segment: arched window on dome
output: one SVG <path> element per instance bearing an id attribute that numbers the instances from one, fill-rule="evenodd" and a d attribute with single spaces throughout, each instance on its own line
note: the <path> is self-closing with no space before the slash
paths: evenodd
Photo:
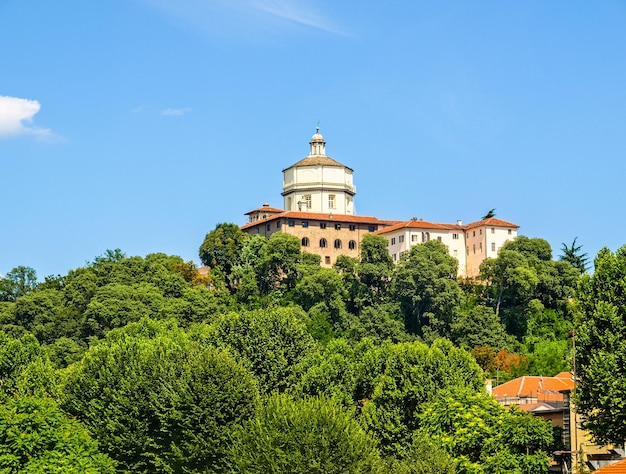
<path id="1" fill-rule="evenodd" d="M 322 238 L 323 239 L 320 239 L 319 245 L 321 248 L 325 248 L 327 247 L 327 243 L 326 239 Z"/>
<path id="2" fill-rule="evenodd" d="M 352 240 L 350 240 L 349 243 L 349 249 L 352 250 L 356 249 L 356 241 Z"/>
<path id="3" fill-rule="evenodd" d="M 343 248 L 342 247 L 342 243 L 340 239 L 336 239 L 334 242 L 334 248 L 339 249 Z"/>
<path id="4" fill-rule="evenodd" d="M 309 238 L 307 237 L 303 237 L 301 241 L 303 247 L 308 247 L 310 245 Z"/>

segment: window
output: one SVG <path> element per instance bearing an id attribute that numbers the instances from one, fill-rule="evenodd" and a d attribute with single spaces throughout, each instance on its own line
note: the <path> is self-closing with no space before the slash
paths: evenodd
<path id="1" fill-rule="evenodd" d="M 397 258 L 397 254 L 394 253 L 393 255 L 393 259 L 395 262 Z"/>
<path id="2" fill-rule="evenodd" d="M 411 241 L 413 242 L 417 242 L 418 238 L 419 237 L 415 234 L 411 235 Z"/>
<path id="3" fill-rule="evenodd" d="M 391 245 L 395 245 L 396 243 L 396 238 L 394 237 L 392 238 L 391 239 Z"/>
<path id="4" fill-rule="evenodd" d="M 309 245 L 309 239 L 307 237 L 303 237 L 301 243 L 302 241 L 302 246 L 304 247 L 308 247 Z"/>
<path id="5" fill-rule="evenodd" d="M 325 248 L 327 247 L 327 243 L 326 239 L 322 238 L 323 239 L 320 239 L 319 245 L 321 248 Z"/>
<path id="6" fill-rule="evenodd" d="M 477 245 L 473 244 L 473 254 L 477 253 L 476 252 L 476 246 Z"/>
<path id="7" fill-rule="evenodd" d="M 269 231 L 271 230 L 271 224 L 268 223 L 266 226 L 266 230 Z"/>
<path id="8" fill-rule="evenodd" d="M 404 237 L 405 239 L 404 235 L 402 235 L 398 237 L 398 239 L 399 243 L 403 243 L 404 241 Z"/>
<path id="9" fill-rule="evenodd" d="M 429 232 L 422 232 L 422 242 L 425 242 L 430 240 L 430 237 Z"/>
<path id="10" fill-rule="evenodd" d="M 309 225 L 308 221 L 302 221 L 302 226 L 303 228 L 307 228 Z"/>
<path id="11" fill-rule="evenodd" d="M 480 229 L 479 232 L 480 235 L 482 235 L 482 229 Z"/>
<path id="12" fill-rule="evenodd" d="M 292 227 L 295 226 L 295 221 L 293 220 L 289 220 L 288 222 L 288 226 Z"/>
<path id="13" fill-rule="evenodd" d="M 328 208 L 331 209 L 335 209 L 335 196 L 334 194 L 330 194 L 328 197 Z"/>
<path id="14" fill-rule="evenodd" d="M 495 228 L 491 228 L 491 234 L 495 234 Z"/>
<path id="15" fill-rule="evenodd" d="M 325 256 L 325 264 L 329 265 L 330 263 L 330 256 Z"/>
<path id="16" fill-rule="evenodd" d="M 335 229 L 337 230 L 341 230 L 341 225 L 340 223 L 336 223 L 335 225 Z"/>
<path id="17" fill-rule="evenodd" d="M 458 250 L 456 249 L 452 252 L 454 253 L 454 257 L 458 259 Z"/>
<path id="18" fill-rule="evenodd" d="M 304 194 L 304 199 L 306 208 L 309 209 L 312 207 L 312 199 L 310 194 L 306 194 L 305 196 Z"/>
<path id="19" fill-rule="evenodd" d="M 466 255 L 469 255 L 469 246 L 467 246 L 466 249 Z"/>
<path id="20" fill-rule="evenodd" d="M 512 230 L 510 229 L 508 229 L 508 235 L 511 235 L 512 234 Z"/>
<path id="21" fill-rule="evenodd" d="M 482 241 L 481 243 L 480 241 L 479 248 L 480 253 L 482 253 L 483 249 Z"/>
<path id="22" fill-rule="evenodd" d="M 453 232 L 452 237 L 454 240 L 458 240 L 459 236 L 459 234 L 458 233 L 454 233 Z"/>
<path id="23" fill-rule="evenodd" d="M 438 236 L 437 239 L 440 243 L 442 241 L 442 237 L 440 236 Z"/>
<path id="24" fill-rule="evenodd" d="M 371 226 L 368 226 L 368 231 L 370 232 L 374 232 L 376 229 L 377 228 L 373 225 L 369 225 Z"/>
<path id="25" fill-rule="evenodd" d="M 256 234 L 259 234 L 260 233 L 260 229 L 257 227 L 255 230 Z"/>
<path id="26" fill-rule="evenodd" d="M 278 225 L 275 227 L 280 228 L 281 224 L 281 221 L 279 220 L 277 220 L 276 224 Z"/>
<path id="27" fill-rule="evenodd" d="M 352 250 L 356 249 L 356 241 L 352 240 L 350 240 L 349 243 L 349 249 Z"/>
<path id="28" fill-rule="evenodd" d="M 355 231 L 356 229 L 356 225 L 352 224 L 350 225 L 349 226 L 349 230 L 351 231 Z"/>
<path id="29" fill-rule="evenodd" d="M 340 239 L 336 239 L 334 242 L 334 248 L 337 249 L 341 249 L 342 247 L 342 243 Z"/>
<path id="30" fill-rule="evenodd" d="M 322 223 L 324 222 L 320 223 L 320 229 L 326 229 L 326 223 Z"/>
<path id="31" fill-rule="evenodd" d="M 491 251 L 495 251 L 494 252 L 496 251 L 496 246 L 495 242 L 492 242 L 491 245 Z"/>
<path id="32" fill-rule="evenodd" d="M 466 233 L 466 238 L 469 238 L 469 233 L 470 232 Z"/>
<path id="33" fill-rule="evenodd" d="M 472 234 L 474 234 L 471 236 L 475 237 L 476 234 L 474 230 Z"/>

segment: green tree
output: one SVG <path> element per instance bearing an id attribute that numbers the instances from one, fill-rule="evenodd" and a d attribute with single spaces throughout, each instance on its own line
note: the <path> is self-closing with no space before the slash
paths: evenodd
<path id="1" fill-rule="evenodd" d="M 0 470 L 4 473 L 29 473 L 34 474 L 59 472 L 80 474 L 85 473 L 115 473 L 115 463 L 107 456 L 99 452 L 97 444 L 79 423 L 67 417 L 52 400 L 20 396 L 10 399 L 4 404 L 0 404 Z"/>
<path id="2" fill-rule="evenodd" d="M 375 440 L 368 435 L 354 418 L 353 413 L 345 410 L 330 399 L 317 397 L 300 400 L 294 400 L 285 395 L 276 395 L 271 397 L 255 419 L 245 423 L 236 433 L 231 451 L 231 463 L 234 472 L 240 472 L 265 474 L 269 473 L 312 474 L 342 474 L 371 473 L 379 471 L 379 456 Z"/>
<path id="3" fill-rule="evenodd" d="M 576 324 L 576 368 L 579 382 L 576 395 L 577 409 L 583 418 L 583 426 L 590 430 L 596 440 L 602 443 L 613 443 L 621 446 L 626 440 L 626 366 L 626 306 L 626 245 L 612 253 L 607 247 L 600 250 L 594 262 L 595 268 L 593 275 L 583 275 L 579 290 L 580 308 L 582 313 Z"/>
<path id="4" fill-rule="evenodd" d="M 444 339 L 438 339 L 430 347 L 419 342 L 388 345 L 380 365 L 375 363 L 367 368 L 370 372 L 371 387 L 366 390 L 365 397 L 367 401 L 362 409 L 363 422 L 379 441 L 381 448 L 385 454 L 392 454 L 402 450 L 410 442 L 411 434 L 419 426 L 417 415 L 421 412 L 423 404 L 431 400 L 439 390 L 456 387 L 464 387 L 476 392 L 482 389 L 484 382 L 483 372 L 470 354 L 463 350 L 453 346 L 451 342 Z M 363 359 L 372 359 L 371 355 Z"/>
<path id="5" fill-rule="evenodd" d="M 252 375 L 229 355 L 192 338 L 172 322 L 160 322 L 145 319 L 122 328 L 110 331 L 105 340 L 91 347 L 80 361 L 66 369 L 61 406 L 70 414 L 77 417 L 97 438 L 103 450 L 119 462 L 121 468 L 134 472 L 222 472 L 229 438 L 233 426 L 252 416 L 255 412 L 258 398 L 257 384 Z"/>
<path id="6" fill-rule="evenodd" d="M 564 243 L 562 243 L 562 249 L 561 247 L 562 255 L 558 258 L 562 261 L 567 262 L 577 269 L 581 275 L 587 272 L 589 260 L 587 253 L 581 253 L 582 245 L 576 245 L 577 241 L 577 236 L 569 247 Z"/>
<path id="7" fill-rule="evenodd" d="M 257 378 L 262 392 L 283 391 L 292 383 L 294 368 L 305 356 L 316 349 L 316 343 L 308 332 L 303 320 L 304 316 L 300 308 L 275 308 L 269 309 L 231 313 L 218 318 L 211 326 L 209 341 L 235 354 L 244 366 L 248 367 Z"/>
<path id="8" fill-rule="evenodd" d="M 410 251 L 402 257 L 394 272 L 393 289 L 394 299 L 398 301 L 405 319 L 405 325 L 408 331 L 414 333 L 425 336 L 429 339 L 449 335 L 449 325 L 454 315 L 458 310 L 462 300 L 462 293 L 456 279 L 457 269 L 457 260 L 449 255 L 446 246 L 439 241 L 434 240 L 412 247 Z"/>
<path id="9" fill-rule="evenodd" d="M 244 243 L 249 236 L 242 231 L 238 225 L 231 223 L 220 223 L 210 232 L 206 236 L 199 250 L 199 256 L 202 263 L 207 266 L 212 267 L 219 267 L 226 275 L 230 274 L 233 266 L 237 265 L 240 261 L 240 253 Z"/>
<path id="10" fill-rule="evenodd" d="M 394 266 L 392 258 L 388 251 L 388 243 L 387 239 L 381 236 L 372 234 L 367 234 L 363 236 L 361 244 L 361 253 L 357 271 L 360 280 L 369 290 L 369 304 L 383 302 L 387 295 L 391 284 L 391 278 Z"/>
<path id="11" fill-rule="evenodd" d="M 500 320 L 492 309 L 484 306 L 478 306 L 462 311 L 459 316 L 451 323 L 451 333 L 452 339 L 456 344 L 469 350 L 479 346 L 490 345 L 497 350 L 509 347 L 511 343 L 505 329 Z"/>
<path id="12" fill-rule="evenodd" d="M 273 291 L 277 291 L 283 293 L 294 288 L 298 277 L 298 267 L 301 260 L 300 240 L 295 236 L 281 232 L 277 232 L 270 237 L 267 244 L 261 250 L 258 266 L 258 276 L 261 292 L 261 294 L 267 294 Z"/>
<path id="13" fill-rule="evenodd" d="M 54 395 L 58 381 L 54 369 L 45 352 L 32 334 L 26 334 L 18 338 L 12 337 L 0 330 L 0 402 L 4 402 L 12 396 L 25 395 L 41 397 Z"/>
<path id="14" fill-rule="evenodd" d="M 36 271 L 33 268 L 24 266 L 17 266 L 7 273 L 5 277 L 0 277 L 0 301 L 14 301 L 18 298 L 32 291 L 37 285 Z"/>
<path id="15" fill-rule="evenodd" d="M 389 457 L 385 459 L 384 468 L 385 472 L 389 472 L 395 474 L 456 474 L 456 470 L 457 462 L 442 448 L 427 437 L 417 433 L 413 435 L 412 443 L 402 452 L 397 456 Z"/>
<path id="16" fill-rule="evenodd" d="M 553 432 L 549 422 L 514 408 L 509 410 L 498 404 L 493 398 L 481 393 L 458 389 L 440 391 L 432 400 L 424 406 L 418 417 L 420 432 L 437 442 L 458 461 L 458 472 L 493 474 L 505 473 L 526 474 L 539 474 L 548 472 L 550 465 L 548 453 L 553 442 Z"/>

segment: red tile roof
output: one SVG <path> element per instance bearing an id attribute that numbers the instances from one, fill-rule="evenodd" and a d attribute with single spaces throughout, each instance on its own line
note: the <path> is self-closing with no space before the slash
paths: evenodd
<path id="1" fill-rule="evenodd" d="M 626 474 L 626 459 L 624 459 L 603 467 L 594 471 L 594 473 L 601 474 Z"/>
<path id="2" fill-rule="evenodd" d="M 510 227 L 519 228 L 520 226 L 516 224 L 493 217 L 468 224 L 464 227 L 467 229 L 471 229 L 477 227 L 483 226 L 500 227 Z"/>
<path id="3" fill-rule="evenodd" d="M 266 204 L 264 204 L 264 205 L 260 207 L 247 212 L 243 215 L 248 215 L 257 212 L 264 212 L 281 213 L 285 211 L 283 210 L 278 208 L 272 207 Z"/>
<path id="4" fill-rule="evenodd" d="M 381 225 L 392 225 L 397 223 L 399 221 L 393 220 L 382 220 L 372 216 L 362 216 L 338 214 L 320 213 L 289 211 L 283 211 L 279 214 L 271 215 L 264 219 L 246 224 L 240 227 L 243 230 L 282 218 L 286 218 L 308 220 L 333 221 L 339 223 L 357 223 Z"/>
<path id="5" fill-rule="evenodd" d="M 455 224 L 450 224 L 434 223 L 421 220 L 423 219 L 417 220 L 411 219 L 413 220 L 398 223 L 389 227 L 387 227 L 376 232 L 376 234 L 382 234 L 404 228 L 425 229 L 429 229 L 433 230 L 435 229 L 464 231 L 464 226 Z"/>
<path id="6" fill-rule="evenodd" d="M 559 391 L 566 390 L 572 390 L 574 386 L 572 374 L 568 372 L 563 372 L 554 377 L 530 376 L 525 376 L 517 378 L 493 388 L 492 392 L 494 397 L 499 400 L 512 400 L 522 398 L 535 398 L 539 401 L 556 402 L 563 401 L 563 394 Z"/>

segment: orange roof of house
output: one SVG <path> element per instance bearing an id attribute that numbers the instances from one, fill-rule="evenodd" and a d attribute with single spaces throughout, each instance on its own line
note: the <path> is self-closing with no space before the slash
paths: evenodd
<path id="1" fill-rule="evenodd" d="M 516 224 L 506 221 L 494 217 L 490 217 L 492 218 L 483 219 L 479 221 L 468 224 L 464 227 L 467 229 L 470 229 L 481 226 L 506 227 L 510 227 L 519 228 L 520 226 Z"/>
<path id="2" fill-rule="evenodd" d="M 532 376 L 525 376 L 517 378 L 493 388 L 492 392 L 494 397 L 501 400 L 505 399 L 524 398 L 535 398 L 539 401 L 556 402 L 563 401 L 563 393 L 560 391 L 572 390 L 574 386 L 572 374 L 568 372 L 563 372 L 554 377 Z"/>
<path id="3" fill-rule="evenodd" d="M 359 223 L 383 225 L 392 225 L 397 223 L 399 221 L 393 220 L 381 220 L 372 216 L 362 216 L 338 214 L 320 213 L 289 211 L 281 211 L 281 213 L 269 216 L 264 219 L 242 225 L 241 228 L 243 230 L 275 220 L 275 219 L 286 218 L 310 220 L 333 221 L 339 223 Z"/>
<path id="4" fill-rule="evenodd" d="M 403 228 L 420 229 L 447 230 L 454 230 L 463 231 L 481 226 L 508 227 L 519 228 L 519 225 L 496 218 L 490 218 L 464 225 L 428 222 L 421 219 L 412 219 L 408 221 L 404 221 L 376 232 L 378 234 L 382 234 L 392 232 Z"/>
<path id="5" fill-rule="evenodd" d="M 267 204 L 265 204 L 262 206 L 245 213 L 244 215 L 248 215 L 257 212 L 264 212 L 281 213 L 285 211 L 283 210 L 278 208 L 272 207 Z"/>
<path id="6" fill-rule="evenodd" d="M 421 219 L 413 219 L 408 221 L 398 223 L 389 227 L 387 227 L 376 232 L 377 234 L 381 234 L 394 231 L 400 229 L 404 228 L 425 229 L 432 229 L 455 230 L 463 231 L 465 226 L 454 224 L 450 224 L 434 223 L 425 221 Z"/>
<path id="7" fill-rule="evenodd" d="M 626 474 L 626 459 L 621 460 L 593 471 L 598 474 Z"/>

